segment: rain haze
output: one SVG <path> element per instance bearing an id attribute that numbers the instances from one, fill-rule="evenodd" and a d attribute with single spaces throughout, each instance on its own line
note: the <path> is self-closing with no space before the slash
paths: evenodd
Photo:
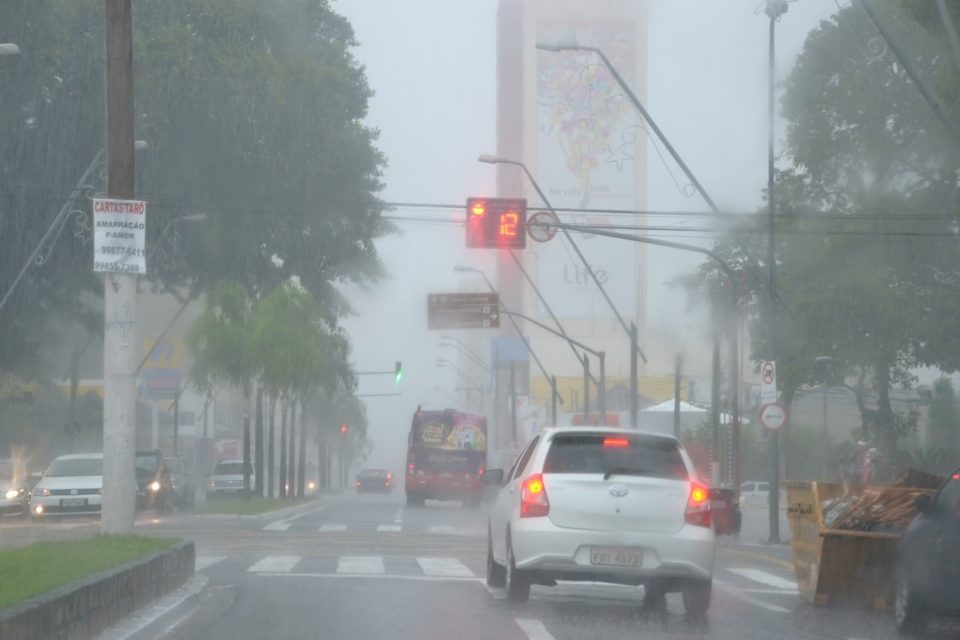
<path id="1" fill-rule="evenodd" d="M 841 639 L 960 636 L 960 96 L 960 0 L 0 0 L 0 639 L 215 640 L 318 637 L 369 640 Z"/>

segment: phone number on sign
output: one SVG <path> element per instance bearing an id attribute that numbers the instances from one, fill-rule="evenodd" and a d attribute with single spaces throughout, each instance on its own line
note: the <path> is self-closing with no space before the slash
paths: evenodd
<path id="1" fill-rule="evenodd" d="M 109 272 L 132 273 L 141 273 L 141 266 L 138 264 L 129 264 L 110 262 L 94 262 L 94 270 L 97 272 Z"/>
<path id="2" fill-rule="evenodd" d="M 105 246 L 99 248 L 98 253 L 102 255 L 111 255 L 142 256 L 146 255 L 144 249 L 138 248 L 118 246 Z"/>

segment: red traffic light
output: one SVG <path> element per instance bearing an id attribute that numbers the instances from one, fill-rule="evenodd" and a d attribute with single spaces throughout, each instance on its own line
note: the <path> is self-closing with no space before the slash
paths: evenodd
<path id="1" fill-rule="evenodd" d="M 346 423 L 341 423 L 340 428 L 340 432 L 342 435 L 347 433 L 348 429 L 348 427 Z"/>
<path id="2" fill-rule="evenodd" d="M 526 248 L 526 200 L 513 198 L 467 198 L 466 243 L 467 248 Z"/>

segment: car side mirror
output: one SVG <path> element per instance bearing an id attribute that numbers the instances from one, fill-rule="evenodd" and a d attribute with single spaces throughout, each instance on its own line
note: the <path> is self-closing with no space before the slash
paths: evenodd
<path id="1" fill-rule="evenodd" d="M 485 470 L 481 478 L 482 483 L 489 486 L 499 486 L 503 484 L 504 471 L 501 469 L 489 469 Z"/>
<path id="2" fill-rule="evenodd" d="M 932 503 L 931 496 L 926 494 L 921 494 L 916 497 L 914 501 L 914 505 L 918 512 L 922 514 L 927 514 L 931 511 Z"/>

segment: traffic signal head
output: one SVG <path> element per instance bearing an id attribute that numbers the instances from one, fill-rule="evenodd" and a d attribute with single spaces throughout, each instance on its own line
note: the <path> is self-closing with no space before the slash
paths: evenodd
<path id="1" fill-rule="evenodd" d="M 403 373 L 402 365 L 400 361 L 395 361 L 395 384 L 399 384 L 402 379 Z"/>
<path id="2" fill-rule="evenodd" d="M 526 248 L 526 200 L 514 198 L 468 198 L 466 210 L 466 247 L 471 248 Z"/>

